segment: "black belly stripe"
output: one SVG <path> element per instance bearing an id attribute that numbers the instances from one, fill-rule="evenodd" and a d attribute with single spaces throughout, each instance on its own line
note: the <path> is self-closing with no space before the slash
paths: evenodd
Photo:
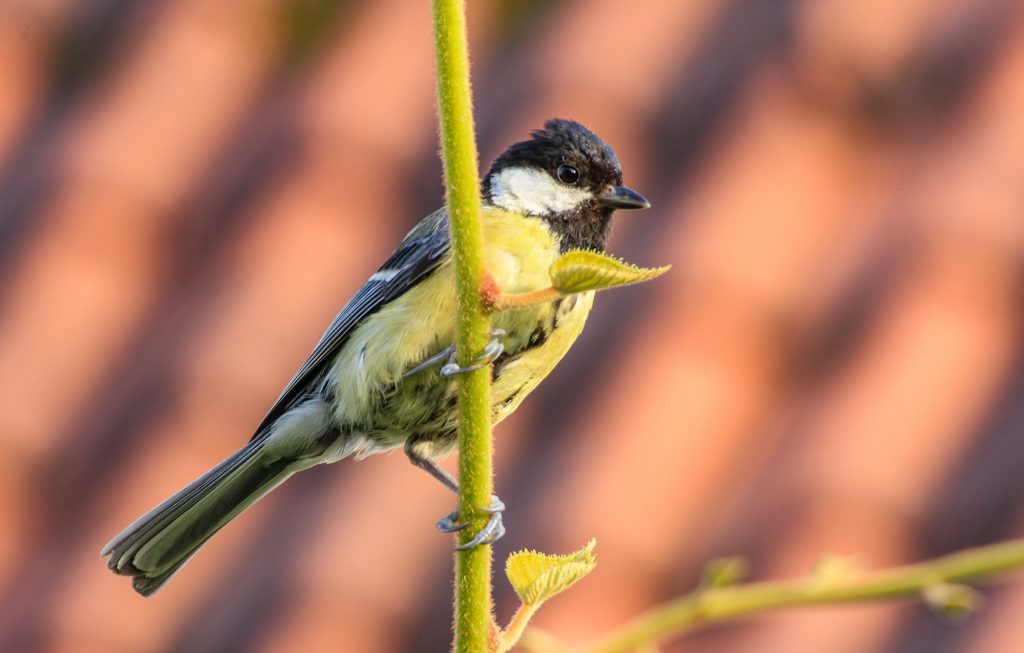
<path id="1" fill-rule="evenodd" d="M 549 337 L 554 325 L 553 320 L 550 324 L 546 322 L 538 322 L 528 339 L 526 347 L 523 349 L 530 349 L 542 345 Z"/>
<path id="2" fill-rule="evenodd" d="M 505 365 L 513 359 L 508 354 L 503 354 L 493 361 L 491 368 L 491 379 L 492 383 L 498 378 Z"/>
<path id="3" fill-rule="evenodd" d="M 553 320 L 553 328 L 558 328 L 562 319 L 563 319 L 575 309 L 577 302 L 577 295 L 572 295 L 554 302 Z"/>
<path id="4" fill-rule="evenodd" d="M 525 346 L 516 352 L 505 352 L 492 363 L 492 381 L 498 377 L 505 365 L 515 360 L 527 352 L 543 345 L 549 338 L 553 330 L 557 327 L 559 308 L 563 300 L 557 300 L 554 304 L 554 309 L 549 319 L 538 321 L 530 335 Z"/>

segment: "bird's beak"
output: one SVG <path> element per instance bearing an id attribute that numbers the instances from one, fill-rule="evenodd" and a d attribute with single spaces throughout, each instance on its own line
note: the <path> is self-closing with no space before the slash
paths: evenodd
<path id="1" fill-rule="evenodd" d="M 641 195 L 635 191 L 625 186 L 616 185 L 611 186 L 602 193 L 598 194 L 596 197 L 600 204 L 608 208 L 629 210 L 634 209 L 645 209 L 651 206 L 649 202 Z"/>

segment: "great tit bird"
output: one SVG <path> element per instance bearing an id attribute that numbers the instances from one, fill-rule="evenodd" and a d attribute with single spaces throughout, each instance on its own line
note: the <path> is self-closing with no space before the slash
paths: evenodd
<path id="1" fill-rule="evenodd" d="M 458 483 L 433 460 L 453 449 L 457 440 L 455 375 L 466 370 L 454 363 L 456 295 L 446 209 L 440 209 L 415 226 L 391 256 L 342 309 L 257 428 L 248 444 L 127 527 L 103 548 L 110 570 L 133 578 L 133 588 L 144 596 L 156 592 L 222 527 L 293 474 L 313 466 L 403 447 L 410 460 L 456 492 Z M 486 270 L 504 293 L 526 293 L 550 287 L 549 268 L 560 254 L 573 249 L 604 250 L 614 210 L 649 208 L 646 198 L 623 185 L 621 166 L 612 149 L 588 129 L 573 121 L 555 119 L 505 151 L 494 162 L 482 183 L 482 216 Z M 550 372 L 580 334 L 593 303 L 592 291 L 548 303 L 502 311 L 493 316 L 494 337 L 477 366 L 492 364 L 492 412 L 495 423 L 510 414 Z M 501 503 L 495 496 L 488 524 L 466 547 L 492 542 L 502 535 Z M 454 513 L 437 524 L 445 532 L 460 529 Z"/>

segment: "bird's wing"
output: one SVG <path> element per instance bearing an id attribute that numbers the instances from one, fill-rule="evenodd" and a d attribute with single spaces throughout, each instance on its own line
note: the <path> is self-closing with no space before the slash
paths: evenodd
<path id="1" fill-rule="evenodd" d="M 308 358 L 296 373 L 264 418 L 256 432 L 255 439 L 305 395 L 343 345 L 354 328 L 363 320 L 416 285 L 441 265 L 449 250 L 448 215 L 442 208 L 421 221 L 405 238 L 394 253 L 341 310 L 329 326 Z"/>

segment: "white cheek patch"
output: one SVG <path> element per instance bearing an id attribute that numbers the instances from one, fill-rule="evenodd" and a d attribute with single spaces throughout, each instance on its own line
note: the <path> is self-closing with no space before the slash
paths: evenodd
<path id="1" fill-rule="evenodd" d="M 593 197 L 590 191 L 561 184 L 545 171 L 539 169 L 526 167 L 510 167 L 490 176 L 490 200 L 495 205 L 509 211 L 536 216 L 547 215 L 568 211 Z"/>

